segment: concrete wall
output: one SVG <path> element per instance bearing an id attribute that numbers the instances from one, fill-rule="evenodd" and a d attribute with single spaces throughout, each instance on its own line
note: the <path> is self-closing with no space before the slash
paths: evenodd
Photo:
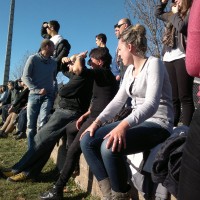
<path id="1" fill-rule="evenodd" d="M 98 196 L 101 197 L 101 193 L 99 189 L 98 184 L 96 179 L 93 175 L 89 169 L 89 167 L 86 162 L 83 155 L 81 155 L 80 160 L 80 174 L 75 178 L 75 182 L 79 185 L 81 189 L 90 193 L 94 196 Z M 59 144 L 55 147 L 51 155 L 51 157 L 57 165 L 59 169 L 60 170 L 61 170 L 63 165 L 63 161 L 65 160 L 66 150 L 65 142 L 62 140 L 60 140 Z M 143 200 L 143 198 L 140 193 L 139 195 L 136 190 L 136 189 L 133 188 L 131 192 L 131 195 L 134 200 Z M 172 196 L 171 196 L 170 200 L 177 200 Z"/>

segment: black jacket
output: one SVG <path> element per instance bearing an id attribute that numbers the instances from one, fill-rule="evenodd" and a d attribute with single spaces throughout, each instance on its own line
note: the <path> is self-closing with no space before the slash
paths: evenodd
<path id="1" fill-rule="evenodd" d="M 175 28 L 175 36 L 174 34 L 175 39 L 175 41 L 174 39 L 175 44 L 174 48 L 178 48 L 179 47 L 182 52 L 185 52 L 186 47 L 187 29 L 188 25 L 189 11 L 187 14 L 185 18 L 183 20 L 179 15 L 179 13 L 174 13 L 176 14 L 170 13 L 169 15 L 169 12 L 164 12 L 165 7 L 166 9 L 167 4 L 159 4 L 161 5 L 157 5 L 155 9 L 155 16 L 159 19 L 165 22 L 170 22 Z M 166 47 L 164 45 L 163 52 L 164 53 L 165 53 L 165 49 Z"/>
<path id="2" fill-rule="evenodd" d="M 12 105 L 13 106 L 12 111 L 18 114 L 22 108 L 26 105 L 28 101 L 29 89 L 27 88 L 25 89 L 19 93 L 19 94 L 15 101 Z"/>
<path id="3" fill-rule="evenodd" d="M 57 70 L 58 72 L 61 71 L 61 61 L 63 57 L 67 57 L 71 48 L 71 46 L 68 41 L 69 40 L 64 39 L 62 40 L 60 40 L 62 41 L 58 43 L 55 47 L 55 51 L 53 56 L 57 62 Z"/>
<path id="4" fill-rule="evenodd" d="M 66 70 L 65 75 L 69 78 L 69 82 L 62 87 L 60 89 L 58 92 L 60 98 L 58 104 L 60 108 L 72 110 L 82 113 L 85 113 L 88 109 L 90 104 L 92 93 L 93 82 L 93 78 L 87 77 L 85 73 L 84 73 L 80 75 L 79 76 L 72 73 L 73 72 L 67 72 Z"/>
<path id="5" fill-rule="evenodd" d="M 71 46 L 68 41 L 67 39 L 64 39 L 60 41 L 55 47 L 54 55 L 53 56 L 57 62 L 57 72 L 61 71 L 61 60 L 63 57 L 67 57 L 70 51 L 71 47 Z M 50 39 L 51 37 L 51 36 L 47 34 L 46 27 L 45 29 L 42 25 L 41 30 L 41 35 L 43 38 Z M 46 23 L 48 22 L 43 22 Z M 40 48 L 39 51 L 41 50 Z"/>
<path id="6" fill-rule="evenodd" d="M 167 188 L 170 193 L 177 197 L 178 192 L 178 188 L 179 176 L 181 164 L 183 150 L 187 136 L 185 135 L 178 135 L 176 136 L 172 136 L 167 139 L 162 145 L 156 156 L 155 160 L 153 164 L 152 173 L 152 178 L 153 182 L 158 183 L 162 183 L 163 186 Z"/>

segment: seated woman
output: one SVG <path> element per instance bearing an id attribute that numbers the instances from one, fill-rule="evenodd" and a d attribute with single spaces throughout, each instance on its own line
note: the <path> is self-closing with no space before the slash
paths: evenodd
<path id="1" fill-rule="evenodd" d="M 21 87 L 23 88 L 19 94 L 19 95 L 14 102 L 10 107 L 8 111 L 8 115 L 9 114 L 3 126 L 1 127 L 0 132 L 0 138 L 5 138 L 9 135 L 7 134 L 10 133 L 14 130 L 15 123 L 14 123 L 21 109 L 27 104 L 29 91 L 28 87 L 20 80 L 19 82 Z"/>
<path id="2" fill-rule="evenodd" d="M 103 199 L 128 199 L 128 192 L 131 186 L 127 183 L 128 179 L 128 175 L 124 156 L 144 151 L 152 148 L 166 139 L 172 131 L 173 123 L 173 112 L 171 88 L 167 72 L 163 64 L 159 59 L 152 56 L 147 58 L 145 55 L 147 48 L 146 32 L 144 27 L 140 24 L 129 27 L 121 34 L 118 45 L 119 53 L 123 61 L 124 65 L 128 66 L 121 86 L 117 94 L 104 110 L 100 114 L 92 124 L 85 130 L 81 136 L 80 141 L 82 151 L 90 168 L 98 181 L 101 190 L 103 194 Z M 132 112 L 124 120 L 100 127 L 104 122 L 114 117 L 122 108 L 128 97 L 132 98 Z"/>

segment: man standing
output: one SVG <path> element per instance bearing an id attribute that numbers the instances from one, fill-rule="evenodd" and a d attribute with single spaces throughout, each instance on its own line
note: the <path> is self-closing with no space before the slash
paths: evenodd
<path id="1" fill-rule="evenodd" d="M 69 124 L 70 130 L 68 129 L 70 133 L 70 137 L 73 141 L 72 135 L 77 133 L 77 129 L 76 126 L 72 127 L 73 122 L 72 121 L 76 120 L 88 110 L 91 102 L 92 91 L 94 78 L 87 75 L 87 73 L 83 73 L 80 75 L 76 75 L 73 71 L 74 64 L 77 56 L 75 54 L 69 58 L 64 58 L 68 60 L 62 68 L 65 75 L 69 78 L 69 82 L 59 89 L 58 92 L 59 97 L 58 106 L 55 111 L 50 117 L 48 121 L 45 126 L 40 129 L 34 138 L 34 148 L 28 149 L 22 157 L 12 168 L 8 170 L 0 171 L 0 176 L 2 176 L 13 182 L 24 181 L 30 178 L 37 178 L 43 167 L 48 160 L 53 149 L 55 145 L 59 140 L 62 136 L 66 134 L 66 125 Z M 82 64 L 85 65 L 85 60 L 82 60 Z M 84 71 L 88 68 L 84 67 Z M 103 99 L 107 98 L 108 95 Z M 68 141 L 70 144 L 72 143 Z M 99 103 L 98 106 L 99 109 Z"/>
<path id="2" fill-rule="evenodd" d="M 51 57 L 54 51 L 54 45 L 52 41 L 48 39 L 44 39 L 41 44 L 41 51 L 38 53 L 29 57 L 27 61 L 24 69 L 22 78 L 23 82 L 27 85 L 30 91 L 28 100 L 27 113 L 27 118 L 28 140 L 28 148 L 32 148 L 34 144 L 34 140 L 33 139 L 37 132 L 37 122 L 39 114 L 40 116 L 40 126 L 43 126 L 46 122 L 51 109 L 52 108 L 55 94 L 55 88 L 57 88 L 56 72 L 57 64 L 55 60 Z"/>
<path id="3" fill-rule="evenodd" d="M 105 47 L 106 49 L 106 46 L 107 38 L 105 34 L 101 33 L 97 35 L 96 36 L 96 45 L 99 47 Z"/>
<path id="4" fill-rule="evenodd" d="M 42 26 L 41 33 L 42 37 L 47 38 L 48 38 L 53 42 L 55 46 L 55 50 L 53 54 L 54 59 L 57 61 L 57 72 L 61 71 L 61 61 L 63 57 L 67 57 L 71 48 L 71 46 L 68 41 L 68 40 L 65 39 L 58 33 L 60 28 L 60 24 L 56 20 L 52 20 L 47 23 L 48 22 L 44 22 Z"/>
<path id="5" fill-rule="evenodd" d="M 118 47 L 116 50 L 116 54 L 112 63 L 112 71 L 115 76 L 116 76 L 116 80 L 121 82 L 122 82 L 124 74 L 126 69 L 122 62 L 121 58 L 118 55 Z M 120 19 L 116 25 L 114 25 L 115 34 L 117 38 L 118 40 L 120 36 L 120 35 L 125 29 L 131 25 L 131 21 L 127 18 L 123 18 L 121 19 Z"/>

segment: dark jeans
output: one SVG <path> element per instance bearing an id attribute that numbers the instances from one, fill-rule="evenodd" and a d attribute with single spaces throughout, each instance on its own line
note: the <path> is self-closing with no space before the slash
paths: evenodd
<path id="1" fill-rule="evenodd" d="M 178 200 L 198 200 L 200 197 L 200 145 L 200 107 L 198 107 L 193 116 L 186 142 L 183 154 L 181 168 L 179 183 L 178 198 Z"/>
<path id="2" fill-rule="evenodd" d="M 106 148 L 107 139 L 105 140 L 103 139 L 105 135 L 107 135 L 111 130 L 117 126 L 119 122 L 114 123 L 110 124 L 98 129 L 93 137 L 90 137 L 88 133 L 82 138 L 81 143 L 81 148 L 86 160 L 89 165 L 91 170 L 97 179 L 99 181 L 103 180 L 109 177 L 112 189 L 117 192 L 127 192 L 128 188 L 127 182 L 128 180 L 128 172 L 125 160 L 125 155 L 127 155 L 145 151 L 150 149 L 154 147 L 158 144 L 162 142 L 170 135 L 168 131 L 164 129 L 159 125 L 151 122 L 144 122 L 139 125 L 129 129 L 126 134 L 126 149 L 124 149 L 120 152 L 112 152 L 112 150 Z"/>
<path id="3" fill-rule="evenodd" d="M 11 168 L 14 170 L 19 173 L 19 172 L 23 171 L 29 173 L 31 177 L 32 176 L 38 175 L 38 174 L 47 161 L 55 145 L 59 140 L 65 133 L 65 126 L 72 121 L 76 119 L 80 116 L 80 113 L 73 111 L 61 109 L 56 109 L 56 110 L 52 115 L 49 120 L 38 132 L 34 138 L 34 142 L 35 144 L 33 148 L 29 149 L 28 150 L 23 156 L 18 163 L 17 163 Z"/>
<path id="4" fill-rule="evenodd" d="M 182 107 L 182 123 L 187 126 L 189 126 L 192 119 L 193 114 L 194 110 L 193 95 L 193 82 L 194 78 L 189 75 L 186 70 L 185 61 L 186 60 L 183 58 L 169 62 L 164 62 L 169 75 L 170 81 L 172 88 L 173 103 L 174 111 L 174 126 L 177 126 L 180 120 L 181 112 L 181 105 Z"/>
<path id="5" fill-rule="evenodd" d="M 27 110 L 26 109 L 22 109 L 19 114 L 18 119 L 17 127 L 18 131 L 25 133 L 26 133 L 27 123 Z"/>
<path id="6" fill-rule="evenodd" d="M 77 163 L 78 162 L 82 151 L 81 150 L 80 146 L 80 142 L 79 140 L 81 135 L 85 129 L 91 125 L 91 123 L 96 119 L 94 118 L 88 118 L 82 125 L 75 138 L 71 144 L 70 145 L 68 149 L 67 154 L 63 168 L 59 178 L 56 183 L 56 186 L 60 187 L 64 187 L 74 171 Z M 74 125 L 72 124 L 70 125 L 74 126 L 75 126 L 75 122 Z M 67 132 L 67 136 L 68 138 L 68 134 Z"/>

